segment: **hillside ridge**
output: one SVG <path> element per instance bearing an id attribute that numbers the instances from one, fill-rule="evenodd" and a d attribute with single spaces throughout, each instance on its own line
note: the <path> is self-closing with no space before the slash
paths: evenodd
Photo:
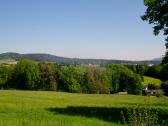
<path id="1" fill-rule="evenodd" d="M 149 60 L 137 61 L 125 60 L 109 59 L 84 59 L 76 58 L 72 58 L 57 56 L 45 53 L 32 53 L 22 54 L 14 52 L 8 52 L 6 53 L 1 53 L 0 55 L 0 59 L 13 59 L 17 61 L 21 60 L 22 59 L 29 59 L 34 60 L 40 62 L 52 62 L 68 64 L 90 64 L 99 65 L 116 64 L 159 64 L 161 63 L 161 59 L 160 61 L 158 57 L 157 59 L 159 60 L 153 59 L 155 60 Z"/>

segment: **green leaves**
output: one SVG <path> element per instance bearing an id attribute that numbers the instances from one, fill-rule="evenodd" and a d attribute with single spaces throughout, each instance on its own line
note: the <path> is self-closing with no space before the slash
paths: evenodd
<path id="1" fill-rule="evenodd" d="M 162 0 L 144 0 L 145 5 L 149 5 L 147 6 L 153 5 L 161 1 Z"/>
<path id="2" fill-rule="evenodd" d="M 109 65 L 107 68 L 108 72 L 111 76 L 111 83 L 113 84 L 111 84 L 113 88 L 112 87 L 112 92 L 126 91 L 130 94 L 141 94 L 142 90 L 142 83 L 141 83 L 142 81 L 139 75 L 136 74 L 131 71 L 131 70 L 126 67 L 122 65 Z"/>
<path id="3" fill-rule="evenodd" d="M 40 81 L 40 74 L 39 67 L 37 63 L 30 60 L 21 60 L 16 66 L 16 75 L 17 87 L 21 89 L 37 89 L 39 81 Z"/>
<path id="4" fill-rule="evenodd" d="M 166 37 L 165 42 L 166 40 L 166 49 L 168 49 L 167 42 L 168 44 L 168 0 L 144 0 L 145 7 L 146 5 L 147 7 L 145 14 L 141 17 L 142 19 L 143 20 L 149 22 L 149 24 L 154 24 L 153 30 L 154 34 L 154 35 L 158 35 L 161 31 L 163 31 L 163 35 L 167 36 Z M 166 50 L 165 57 L 163 59 L 162 63 L 164 64 L 168 63 L 168 53 Z"/>

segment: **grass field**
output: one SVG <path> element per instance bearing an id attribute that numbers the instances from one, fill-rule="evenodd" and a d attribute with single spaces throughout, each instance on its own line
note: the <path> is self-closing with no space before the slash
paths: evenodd
<path id="1" fill-rule="evenodd" d="M 16 64 L 16 61 L 12 59 L 0 59 L 0 64 Z"/>
<path id="2" fill-rule="evenodd" d="M 147 84 L 155 84 L 159 86 L 159 88 L 162 82 L 160 79 L 158 79 L 151 77 L 143 76 L 144 80 L 144 83 Z"/>
<path id="3" fill-rule="evenodd" d="M 159 111 L 159 118 L 164 119 L 168 118 L 168 99 L 163 97 L 164 98 L 150 97 L 139 96 L 127 95 L 107 95 L 85 94 L 76 94 L 55 92 L 35 91 L 20 91 L 0 90 L 0 126 L 120 126 L 120 122 L 122 121 L 121 112 L 123 110 L 127 107 L 132 107 L 137 105 L 142 106 L 146 106 L 146 104 L 149 104 L 151 108 L 158 109 Z"/>

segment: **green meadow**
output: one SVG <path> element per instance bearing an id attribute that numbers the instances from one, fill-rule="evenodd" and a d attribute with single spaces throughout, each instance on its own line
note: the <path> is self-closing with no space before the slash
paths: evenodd
<path id="1" fill-rule="evenodd" d="M 153 77 L 143 76 L 144 82 L 146 84 L 154 84 L 160 87 L 162 83 L 162 81 L 160 79 L 154 78 Z"/>
<path id="2" fill-rule="evenodd" d="M 145 107 L 154 109 L 158 110 L 159 118 L 160 121 L 167 121 L 168 113 L 168 99 L 165 97 L 158 98 L 156 97 L 152 97 L 129 95 L 122 95 L 114 94 L 116 95 L 91 94 L 65 93 L 61 92 L 43 91 L 26 91 L 4 90 L 0 90 L 0 126 L 118 126 L 122 125 L 122 120 L 121 111 L 125 111 L 128 108 L 132 108 L 136 106 Z"/>

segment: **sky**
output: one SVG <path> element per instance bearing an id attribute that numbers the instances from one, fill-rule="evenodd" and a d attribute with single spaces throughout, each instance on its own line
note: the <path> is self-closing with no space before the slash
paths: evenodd
<path id="1" fill-rule="evenodd" d="M 140 16 L 144 14 L 146 8 L 145 7 L 142 0 L 0 0 L 0 53 L 10 52 L 25 53 L 47 53 L 60 56 L 75 58 L 113 59 L 134 60 L 143 60 L 156 58 L 164 55 L 165 49 L 164 36 L 160 35 L 158 36 L 154 36 L 152 26 L 141 20 Z"/>

